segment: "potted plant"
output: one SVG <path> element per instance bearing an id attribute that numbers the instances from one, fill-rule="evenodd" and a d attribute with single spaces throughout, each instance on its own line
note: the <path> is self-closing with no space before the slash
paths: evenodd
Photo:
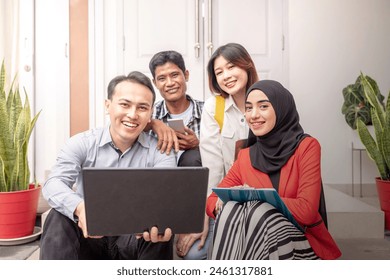
<path id="1" fill-rule="evenodd" d="M 361 76 L 359 75 L 356 80 L 354 84 L 347 85 L 342 91 L 344 99 L 344 102 L 341 110 L 344 115 L 346 122 L 352 129 L 351 133 L 352 141 L 352 148 L 355 149 L 364 149 L 364 148 L 356 131 L 356 122 L 359 117 L 368 126 L 369 130 L 373 133 L 372 121 L 371 120 L 370 111 L 371 105 L 367 100 L 364 94 L 363 87 L 361 81 Z M 368 76 L 365 76 L 368 82 L 369 82 L 378 98 L 383 106 L 384 96 L 381 94 L 379 89 L 375 80 Z"/>
<path id="2" fill-rule="evenodd" d="M 344 102 L 342 106 L 342 114 L 344 114 L 347 124 L 354 130 L 356 130 L 356 122 L 358 118 L 362 120 L 366 125 L 372 125 L 370 110 L 372 106 L 368 101 L 364 93 L 364 89 L 362 83 L 362 75 L 359 75 L 354 84 L 347 85 L 342 91 L 344 99 Z M 365 80 L 369 83 L 378 99 L 381 105 L 384 106 L 383 103 L 384 97 L 381 93 L 377 84 L 375 80 L 368 76 L 364 76 Z"/>
<path id="3" fill-rule="evenodd" d="M 16 238 L 31 235 L 34 229 L 38 199 L 40 192 L 40 187 L 35 184 L 30 184 L 30 171 L 28 163 L 28 155 L 27 151 L 29 139 L 32 131 L 38 118 L 39 113 L 31 119 L 30 105 L 26 91 L 24 104 L 20 95 L 18 86 L 14 79 L 7 93 L 5 87 L 6 74 L 4 60 L 0 71 L 0 173 L 0 239 Z"/>
<path id="4" fill-rule="evenodd" d="M 374 129 L 375 137 L 368 131 L 367 126 L 359 117 L 357 120 L 357 130 L 362 143 L 365 147 L 370 158 L 374 161 L 379 172 L 380 177 L 376 177 L 376 184 L 381 208 L 385 213 L 385 228 L 389 230 L 390 228 L 390 97 L 389 99 L 390 91 L 387 98 L 387 102 L 385 108 L 382 105 L 382 103 L 368 79 L 361 73 L 361 83 L 366 100 L 370 103 L 370 115 Z"/>

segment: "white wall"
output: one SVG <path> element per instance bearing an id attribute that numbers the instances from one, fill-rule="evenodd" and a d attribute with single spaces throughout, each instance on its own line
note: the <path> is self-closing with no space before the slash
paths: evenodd
<path id="1" fill-rule="evenodd" d="M 390 86 L 390 0 L 315 0 L 288 0 L 289 22 L 288 26 L 289 44 L 289 88 L 295 97 L 302 124 L 306 132 L 319 139 L 322 146 L 322 173 L 324 182 L 334 184 L 345 184 L 351 182 L 351 135 L 352 131 L 345 122 L 340 110 L 343 102 L 342 90 L 347 84 L 354 83 L 360 71 L 370 76 L 376 80 L 384 96 L 388 96 Z M 374 177 L 378 174 L 374 165 L 364 153 L 363 160 L 363 183 L 374 183 Z M 355 153 L 355 173 L 358 172 L 358 154 Z M 354 180 L 358 179 L 358 173 Z"/>

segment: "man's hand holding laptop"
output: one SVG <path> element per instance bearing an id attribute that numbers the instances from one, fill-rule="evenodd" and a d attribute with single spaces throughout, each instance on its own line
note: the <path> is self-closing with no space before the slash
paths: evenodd
<path id="1" fill-rule="evenodd" d="M 170 228 L 165 229 L 164 234 L 159 234 L 158 228 L 155 226 L 153 226 L 150 231 L 146 231 L 142 234 L 138 234 L 137 237 L 138 239 L 142 237 L 146 240 L 144 241 L 150 241 L 154 243 L 161 242 L 169 242 L 172 236 L 172 232 Z M 82 229 L 84 237 L 87 238 L 101 238 L 104 236 L 92 236 L 88 234 L 87 227 L 85 211 L 85 204 L 86 203 L 82 202 L 76 207 L 75 214 L 78 218 L 78 226 Z"/>

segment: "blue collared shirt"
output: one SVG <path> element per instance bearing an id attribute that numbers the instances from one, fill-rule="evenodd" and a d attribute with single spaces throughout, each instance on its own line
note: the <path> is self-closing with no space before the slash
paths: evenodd
<path id="1" fill-rule="evenodd" d="M 83 199 L 83 193 L 82 176 L 81 171 L 83 167 L 101 167 L 99 168 L 112 167 L 124 168 L 131 167 L 137 168 L 148 167 L 176 167 L 175 155 L 172 152 L 170 155 L 162 154 L 157 148 L 157 140 L 143 131 L 131 148 L 122 153 L 114 146 L 109 130 L 109 124 L 106 127 L 93 129 L 76 135 L 69 139 L 60 153 L 47 181 L 45 183 L 42 191 L 50 206 L 74 221 L 74 212 L 77 206 Z M 76 191 L 71 190 L 75 185 Z"/>

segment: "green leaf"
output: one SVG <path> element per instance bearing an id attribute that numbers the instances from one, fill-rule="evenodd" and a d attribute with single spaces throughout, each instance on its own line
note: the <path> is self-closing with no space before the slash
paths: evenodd
<path id="1" fill-rule="evenodd" d="M 4 92 L 5 85 L 6 75 L 5 68 L 5 64 L 3 59 L 0 72 L 0 96 L 5 98 L 5 91 Z M 3 94 L 4 96 L 2 96 Z"/>
<path id="2" fill-rule="evenodd" d="M 28 189 L 30 174 L 27 154 L 28 142 L 40 112 L 31 120 L 31 111 L 28 96 L 24 88 L 25 98 L 24 105 L 21 99 L 17 82 L 15 77 L 7 95 L 5 91 L 5 68 L 3 63 L 0 72 L 0 86 L 1 90 L 0 95 L 0 158 L 0 191 L 14 191 Z"/>
<path id="3" fill-rule="evenodd" d="M 367 126 L 367 124 L 371 124 L 371 117 L 370 112 L 368 107 L 364 107 L 360 108 L 354 105 L 350 105 L 345 111 L 345 119 L 347 123 L 352 129 L 356 129 L 356 121 L 359 117 Z"/>
<path id="4" fill-rule="evenodd" d="M 384 112 L 383 108 L 378 99 L 376 94 L 375 94 L 374 90 L 371 85 L 363 74 L 361 74 L 361 84 L 366 98 L 370 104 L 375 110 L 375 114 L 376 114 L 379 120 L 383 127 L 385 121 L 384 116 Z"/>
<path id="5" fill-rule="evenodd" d="M 375 163 L 382 179 L 386 180 L 387 176 L 385 165 L 386 164 L 384 159 L 378 148 L 378 147 L 375 141 L 368 130 L 365 124 L 359 119 L 358 118 L 357 124 L 357 128 L 359 136 L 363 144 L 366 148 L 367 152 L 369 156 Z"/>
<path id="6" fill-rule="evenodd" d="M 382 154 L 384 159 L 386 163 L 385 170 L 388 179 L 390 176 L 390 135 L 390 129 L 389 127 L 385 127 L 383 132 L 382 141 Z"/>
<path id="7" fill-rule="evenodd" d="M 388 178 L 390 178 L 390 128 L 390 92 L 389 92 L 385 108 L 385 124 L 383 129 L 382 140 L 382 154 L 385 160 L 387 167 Z"/>
<path id="8" fill-rule="evenodd" d="M 381 105 L 383 106 L 383 102 L 385 98 L 381 93 L 379 88 L 375 80 L 370 77 L 366 75 L 367 76 L 365 76 L 367 80 L 371 86 Z"/>
<path id="9" fill-rule="evenodd" d="M 345 115 L 345 119 L 347 123 L 351 128 L 356 129 L 356 119 L 359 118 L 366 124 L 372 124 L 370 112 L 372 106 L 366 96 L 365 92 L 368 88 L 372 93 L 372 99 L 375 95 L 378 101 L 379 107 L 384 107 L 383 101 L 384 97 L 380 92 L 379 88 L 375 80 L 368 76 L 361 73 L 356 79 L 355 84 L 351 84 L 345 87 L 342 92 L 344 98 L 344 102 L 341 109 L 343 115 Z M 381 120 L 380 113 L 378 113 L 380 118 Z"/>
<path id="10" fill-rule="evenodd" d="M 13 136 L 16 125 L 16 124 L 21 112 L 23 107 L 22 102 L 19 91 L 19 89 L 16 89 L 12 94 L 11 91 L 9 97 L 8 95 L 7 103 L 8 105 L 8 99 L 9 101 L 12 96 L 8 110 L 9 114 L 9 130 Z"/>
<path id="11" fill-rule="evenodd" d="M 351 84 L 344 88 L 342 92 L 344 97 L 345 103 L 349 104 L 353 104 L 357 105 L 363 102 L 364 102 L 364 97 L 359 91 L 355 84 Z"/>
<path id="12" fill-rule="evenodd" d="M 7 184 L 6 185 L 5 168 L 4 163 L 0 155 L 0 192 L 4 192 L 8 191 Z"/>

